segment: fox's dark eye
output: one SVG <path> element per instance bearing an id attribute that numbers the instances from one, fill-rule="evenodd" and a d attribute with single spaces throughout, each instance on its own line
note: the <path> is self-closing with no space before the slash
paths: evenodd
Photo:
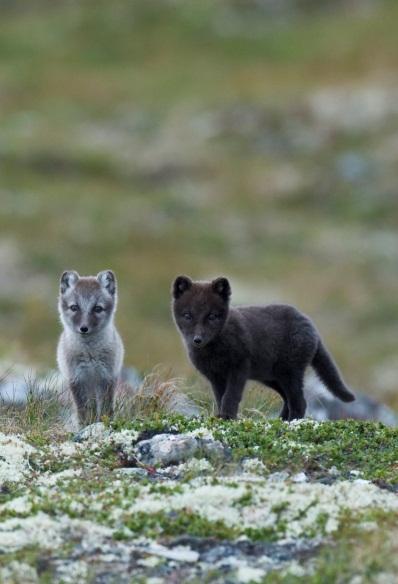
<path id="1" fill-rule="evenodd" d="M 188 321 L 191 321 L 192 320 L 192 316 L 191 313 L 188 312 L 183 314 L 183 318 Z"/>
<path id="2" fill-rule="evenodd" d="M 96 313 L 100 313 L 105 310 L 104 309 L 102 306 L 96 305 L 94 308 L 94 312 Z"/>
<path id="3" fill-rule="evenodd" d="M 75 304 L 73 305 L 72 305 L 69 307 L 72 312 L 77 312 L 79 310 L 79 306 Z"/>
<path id="4" fill-rule="evenodd" d="M 208 316 L 208 320 L 210 321 L 214 321 L 220 319 L 220 315 L 219 314 L 211 313 Z"/>

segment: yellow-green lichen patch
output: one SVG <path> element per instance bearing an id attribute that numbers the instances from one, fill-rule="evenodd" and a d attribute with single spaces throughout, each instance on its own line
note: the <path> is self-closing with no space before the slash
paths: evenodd
<path id="1" fill-rule="evenodd" d="M 100 571 L 111 562 L 117 572 L 135 549 L 134 564 L 141 578 L 157 577 L 161 563 L 144 560 L 162 553 L 162 563 L 172 562 L 179 546 L 188 547 L 192 552 L 180 553 L 180 566 L 188 565 L 191 578 L 216 578 L 226 569 L 237 581 L 251 574 L 264 578 L 279 578 L 272 571 L 292 568 L 282 576 L 295 582 L 301 570 L 309 577 L 317 578 L 316 549 L 323 545 L 339 545 L 341 533 L 355 525 L 360 539 L 383 526 L 386 516 L 398 517 L 398 498 L 395 492 L 396 430 L 376 424 L 352 422 L 320 423 L 309 421 L 288 424 L 280 421 L 242 420 L 231 422 L 209 419 L 188 420 L 172 416 L 133 421 L 124 428 L 118 424 L 81 443 L 71 441 L 31 446 L 21 438 L 14 443 L 25 452 L 20 461 L 24 470 L 21 481 L 4 483 L 0 501 L 0 548 L 4 562 L 17 556 L 23 563 L 32 549 L 46 557 L 53 574 L 83 573 L 86 568 L 88 580 L 93 560 Z M 189 440 L 218 440 L 228 450 L 228 457 L 214 461 L 201 455 L 184 462 L 160 467 L 150 467 L 137 458 L 138 444 L 162 432 L 170 437 L 170 446 L 175 445 L 174 435 L 184 432 Z M 67 545 L 73 553 L 73 562 L 57 559 Z M 235 562 L 223 559 L 222 550 L 228 548 Z M 314 563 L 302 562 L 301 553 L 309 555 Z M 217 558 L 209 561 L 213 547 Z M 160 543 L 164 548 L 154 553 Z M 250 549 L 258 550 L 254 558 Z M 9 451 L 10 462 L 15 452 Z"/>

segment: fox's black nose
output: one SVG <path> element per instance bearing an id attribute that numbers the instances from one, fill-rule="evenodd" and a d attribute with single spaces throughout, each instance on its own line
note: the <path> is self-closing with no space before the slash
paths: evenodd
<path id="1" fill-rule="evenodd" d="M 202 337 L 198 335 L 196 335 L 193 340 L 194 344 L 198 346 L 202 344 Z"/>
<path id="2" fill-rule="evenodd" d="M 81 326 L 80 328 L 80 332 L 83 333 L 87 333 L 88 331 L 88 327 L 84 326 Z"/>

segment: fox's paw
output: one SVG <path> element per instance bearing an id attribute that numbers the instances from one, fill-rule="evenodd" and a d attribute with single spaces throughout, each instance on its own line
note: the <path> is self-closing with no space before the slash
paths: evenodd
<path id="1" fill-rule="evenodd" d="M 236 419 L 236 416 L 234 416 L 230 414 L 225 413 L 221 413 L 216 416 L 219 419 L 227 420 L 231 420 Z"/>

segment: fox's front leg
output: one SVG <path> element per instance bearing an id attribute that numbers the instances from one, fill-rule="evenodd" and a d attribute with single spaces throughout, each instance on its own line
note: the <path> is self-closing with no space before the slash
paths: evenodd
<path id="1" fill-rule="evenodd" d="M 70 387 L 75 403 L 79 422 L 82 427 L 86 426 L 96 421 L 97 417 L 97 406 L 96 397 L 93 391 L 84 384 L 75 381 L 70 383 Z"/>
<path id="2" fill-rule="evenodd" d="M 210 380 L 211 382 L 213 393 L 216 401 L 217 409 L 217 413 L 220 417 L 221 413 L 221 408 L 222 398 L 225 392 L 226 388 L 227 380 L 222 377 L 215 377 Z"/>
<path id="3" fill-rule="evenodd" d="M 106 416 L 112 419 L 114 411 L 114 395 L 117 382 L 117 379 L 112 379 L 98 388 L 97 394 L 98 408 L 99 418 Z"/>
<path id="4" fill-rule="evenodd" d="M 248 372 L 247 367 L 243 367 L 240 369 L 234 369 L 230 371 L 227 382 L 225 391 L 222 397 L 219 417 L 226 419 L 236 419 L 237 416 L 245 385 L 248 378 Z"/>

